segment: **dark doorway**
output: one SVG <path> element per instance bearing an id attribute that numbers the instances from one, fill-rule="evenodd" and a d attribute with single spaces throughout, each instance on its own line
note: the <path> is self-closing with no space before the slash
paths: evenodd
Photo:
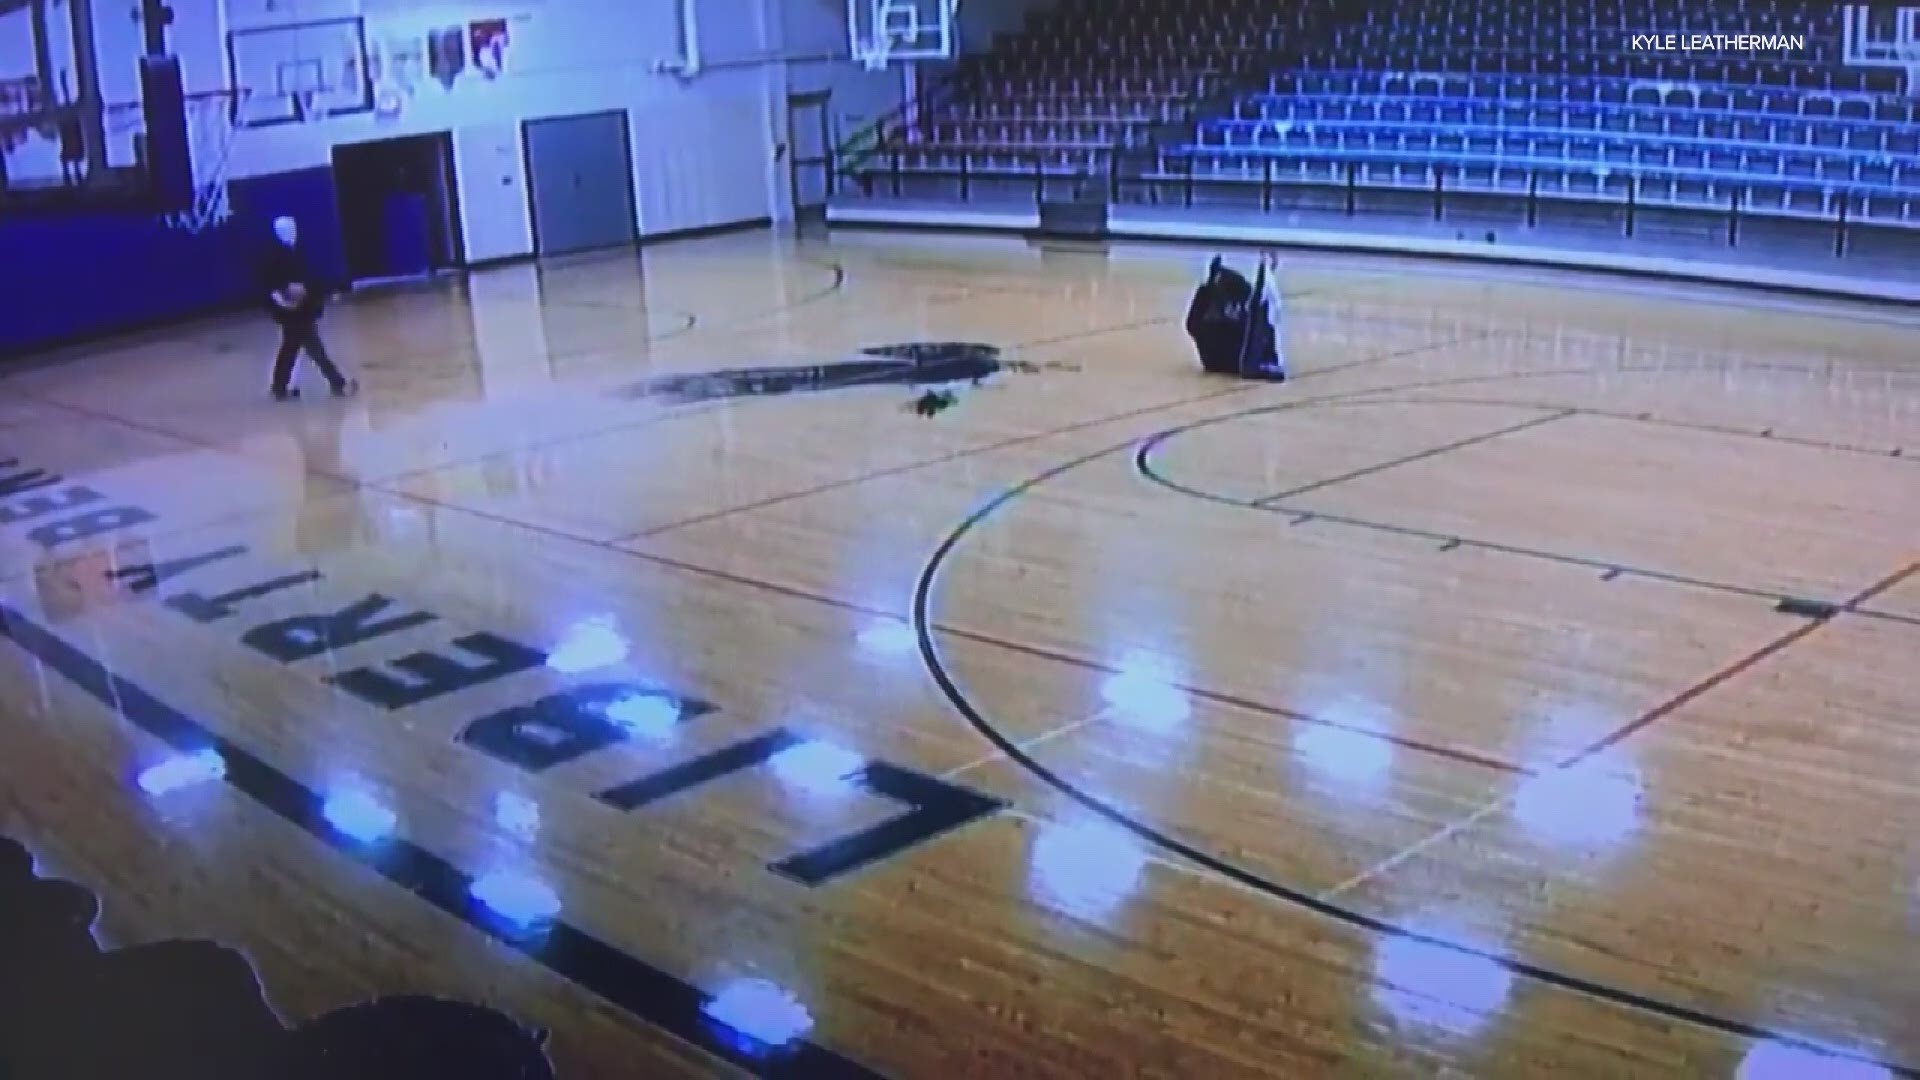
<path id="1" fill-rule="evenodd" d="M 834 174 L 833 149 L 828 108 L 831 91 L 823 90 L 790 95 L 787 100 L 788 140 L 791 197 L 796 223 L 825 219 L 828 199 L 832 192 Z"/>
<path id="2" fill-rule="evenodd" d="M 461 266 L 465 249 L 459 232 L 452 140 L 447 131 L 414 136 L 336 145 L 331 153 L 348 273 L 355 282 L 420 278 Z"/>

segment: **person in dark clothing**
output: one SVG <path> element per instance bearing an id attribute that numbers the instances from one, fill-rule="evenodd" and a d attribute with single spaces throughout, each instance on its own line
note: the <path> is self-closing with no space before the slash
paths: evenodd
<path id="1" fill-rule="evenodd" d="M 343 375 L 328 355 L 317 327 L 324 308 L 324 291 L 298 247 L 298 225 L 291 217 L 280 217 L 273 224 L 275 239 L 262 266 L 262 285 L 269 314 L 281 326 L 282 338 L 273 369 L 271 391 L 277 401 L 298 397 L 298 391 L 291 383 L 298 357 L 304 351 L 323 374 L 336 396 L 349 396 L 357 390 L 357 384 Z"/>
<path id="2" fill-rule="evenodd" d="M 1251 282 L 1216 258 L 1211 262 L 1207 279 L 1195 292 L 1187 314 L 1186 328 L 1197 349 L 1203 370 L 1210 373 L 1273 381 L 1286 381 L 1286 369 L 1279 350 L 1279 301 L 1269 270 L 1271 257 L 1263 259 L 1255 281 Z"/>

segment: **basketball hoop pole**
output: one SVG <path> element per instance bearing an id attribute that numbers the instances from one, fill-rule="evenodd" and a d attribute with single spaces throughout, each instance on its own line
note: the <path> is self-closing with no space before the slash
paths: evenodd
<path id="1" fill-rule="evenodd" d="M 158 216 L 170 228 L 198 234 L 223 224 L 233 216 L 227 186 L 240 106 L 250 94 L 241 88 L 182 94 L 179 107 L 185 126 L 184 179 L 172 179 L 171 185 L 185 184 L 184 190 L 164 191 L 167 182 L 156 188 L 150 141 L 144 166 L 150 170 L 146 182 L 161 204 Z M 109 106 L 104 112 L 111 132 L 119 138 L 151 137 L 153 130 L 145 99 Z"/>

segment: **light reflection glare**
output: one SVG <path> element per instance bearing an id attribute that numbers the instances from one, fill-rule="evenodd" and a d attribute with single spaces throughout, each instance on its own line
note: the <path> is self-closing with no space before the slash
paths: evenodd
<path id="1" fill-rule="evenodd" d="M 550 652 L 546 663 L 548 668 L 559 673 L 574 674 L 619 664 L 628 657 L 631 647 L 612 616 L 600 616 L 577 623 L 568 630 Z"/>
<path id="2" fill-rule="evenodd" d="M 528 929 L 549 921 L 558 915 L 561 906 L 556 892 L 545 883 L 527 875 L 509 871 L 494 871 L 475 880 L 470 890 L 474 899 L 499 916 L 519 928 Z"/>
<path id="3" fill-rule="evenodd" d="M 1396 935 L 1381 938 L 1375 946 L 1375 1003 L 1399 1023 L 1464 1036 L 1481 1029 L 1505 1005 L 1514 978 L 1510 969 L 1496 959 L 1429 941 Z"/>
<path id="4" fill-rule="evenodd" d="M 606 718 L 619 726 L 632 736 L 649 742 L 660 743 L 670 739 L 679 722 L 680 708 L 674 701 L 662 695 L 630 693 L 607 703 L 604 708 Z"/>
<path id="5" fill-rule="evenodd" d="M 1294 753 L 1313 773 L 1343 786 L 1369 791 L 1380 788 L 1390 773 L 1393 762 L 1393 745 L 1386 740 L 1363 731 L 1317 724 L 1301 724 L 1296 730 L 1293 742 Z"/>
<path id="6" fill-rule="evenodd" d="M 1875 1063 L 1831 1055 L 1814 1049 L 1777 1040 L 1764 1040 L 1754 1044 L 1743 1059 L 1736 1075 L 1738 1080 L 1891 1080 L 1893 1073 L 1890 1068 Z"/>
<path id="7" fill-rule="evenodd" d="M 1523 783 L 1515 795 L 1513 817 L 1529 835 L 1553 847 L 1581 851 L 1598 851 L 1626 844 L 1638 830 L 1643 792 L 1637 771 L 1597 760 L 1546 774 Z"/>
<path id="8" fill-rule="evenodd" d="M 540 826 L 541 816 L 538 804 L 527 798 L 514 793 L 502 792 L 495 798 L 494 813 L 496 823 L 509 833 L 522 839 L 533 839 L 537 834 Z"/>
<path id="9" fill-rule="evenodd" d="M 1104 922 L 1127 901 L 1138 887 L 1147 856 L 1138 839 L 1118 826 L 1102 821 L 1086 821 L 1047 826 L 1035 839 L 1030 854 L 1029 884 L 1035 898 L 1069 915 L 1094 922 Z"/>
<path id="10" fill-rule="evenodd" d="M 876 619 L 860 631 L 857 637 L 858 644 L 867 651 L 884 656 L 901 656 L 914 652 L 918 646 L 917 636 L 909 624 L 893 619 Z"/>
<path id="11" fill-rule="evenodd" d="M 756 1044 L 740 1049 L 769 1051 L 782 1048 L 805 1036 L 813 1028 L 814 1018 L 796 996 L 771 981 L 760 979 L 736 979 L 723 986 L 703 1007 L 703 1013 L 712 1021 Z"/>
<path id="12" fill-rule="evenodd" d="M 1190 706 L 1186 695 L 1177 685 L 1179 674 L 1174 665 L 1157 655 L 1133 650 L 1117 666 L 1118 670 L 1103 681 L 1101 695 L 1116 720 L 1138 729 L 1159 733 L 1169 733 L 1183 725 L 1190 715 Z"/>
<path id="13" fill-rule="evenodd" d="M 347 789 L 334 792 L 327 797 L 322 808 L 322 816 L 338 832 L 364 844 L 378 843 L 392 836 L 397 826 L 397 814 L 362 791 Z"/>
<path id="14" fill-rule="evenodd" d="M 139 774 L 136 784 L 148 795 L 157 798 L 204 782 L 222 779 L 226 774 L 226 763 L 216 749 L 206 749 L 190 754 L 180 755 L 149 767 Z"/>
<path id="15" fill-rule="evenodd" d="M 787 748 L 773 755 L 769 762 L 770 770 L 786 784 L 813 794 L 828 795 L 850 792 L 857 788 L 857 776 L 867 762 L 858 754 L 829 742 L 811 740 Z"/>

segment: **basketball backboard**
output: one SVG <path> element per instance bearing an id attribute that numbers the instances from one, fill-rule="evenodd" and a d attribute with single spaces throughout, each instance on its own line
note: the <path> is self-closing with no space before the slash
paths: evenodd
<path id="1" fill-rule="evenodd" d="M 958 0 L 848 0 L 850 47 L 853 57 L 875 67 L 896 61 L 913 61 L 952 58 L 957 48 L 955 21 Z"/>
<path id="2" fill-rule="evenodd" d="M 232 31 L 228 40 L 235 84 L 249 92 L 236 119 L 242 127 L 257 127 L 369 111 L 373 106 L 363 23 L 358 17 Z"/>

